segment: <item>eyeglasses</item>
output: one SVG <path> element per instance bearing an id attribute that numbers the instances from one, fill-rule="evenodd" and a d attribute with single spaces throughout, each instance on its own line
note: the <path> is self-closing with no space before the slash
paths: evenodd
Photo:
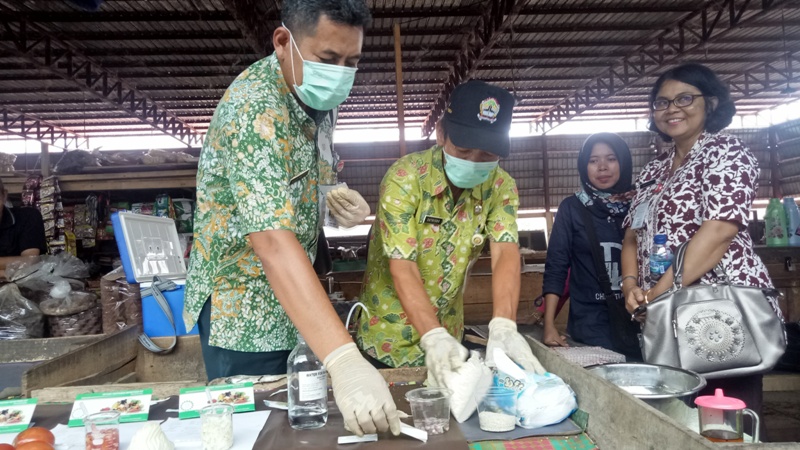
<path id="1" fill-rule="evenodd" d="M 669 108 L 670 103 L 674 104 L 677 107 L 682 108 L 690 106 L 693 102 L 696 97 L 706 97 L 702 94 L 682 94 L 678 96 L 671 100 L 663 99 L 656 99 L 652 104 L 653 110 L 658 111 L 665 110 Z"/>

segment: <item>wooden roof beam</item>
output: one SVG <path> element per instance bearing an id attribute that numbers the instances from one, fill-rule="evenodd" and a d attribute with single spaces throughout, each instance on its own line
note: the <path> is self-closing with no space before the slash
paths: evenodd
<path id="1" fill-rule="evenodd" d="M 69 150 L 83 148 L 88 149 L 89 143 L 88 138 L 80 134 L 73 132 L 53 123 L 49 122 L 29 113 L 20 112 L 6 107 L 0 108 L 0 132 L 11 134 L 27 139 L 31 139 L 39 141 L 64 150 Z"/>
<path id="2" fill-rule="evenodd" d="M 44 29 L 23 19 L 7 21 L 0 32 L 11 37 L 11 41 L 0 42 L 1 47 L 28 61 L 38 68 L 53 73 L 82 91 L 113 105 L 144 123 L 190 146 L 202 141 L 202 135 L 142 92 L 130 86 L 127 82 L 108 71 L 95 61 L 87 57 L 74 47 L 53 36 Z M 28 31 L 33 31 L 39 38 L 34 40 L 29 38 Z M 59 60 L 67 63 L 67 67 L 58 67 Z"/>
<path id="3" fill-rule="evenodd" d="M 277 2 L 271 1 L 247 0 L 227 0 L 223 2 L 226 9 L 235 19 L 239 29 L 245 37 L 248 43 L 260 59 L 272 53 L 273 49 L 272 44 L 272 32 L 276 25 L 275 21 L 279 21 L 279 12 L 277 9 Z"/>
<path id="4" fill-rule="evenodd" d="M 447 104 L 450 95 L 455 87 L 462 82 L 468 80 L 486 56 L 508 27 L 513 23 L 526 1 L 527 0 L 493 0 L 486 5 L 483 13 L 476 22 L 474 28 L 463 38 L 462 47 L 451 67 L 449 76 L 423 125 L 423 135 L 430 136 L 435 129 L 435 125 Z"/>
<path id="5" fill-rule="evenodd" d="M 705 48 L 744 24 L 755 23 L 773 10 L 793 0 L 763 0 L 759 2 L 739 2 L 735 0 L 725 0 L 721 2 L 704 3 L 701 8 L 678 21 L 674 26 L 660 33 L 626 57 L 616 65 L 557 103 L 534 121 L 536 130 L 544 134 L 559 125 L 583 113 L 645 78 L 654 76 L 670 65 L 678 62 L 693 50 Z"/>

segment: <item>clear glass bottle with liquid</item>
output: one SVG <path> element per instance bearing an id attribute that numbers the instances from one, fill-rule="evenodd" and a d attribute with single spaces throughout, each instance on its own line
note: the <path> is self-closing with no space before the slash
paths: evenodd
<path id="1" fill-rule="evenodd" d="M 298 331 L 297 338 L 297 345 L 289 355 L 287 363 L 288 399 L 288 415 L 290 426 L 295 429 L 310 429 L 321 428 L 326 424 L 328 415 L 327 400 L 328 395 L 327 384 L 327 373 L 322 363 L 316 356 Z"/>
<path id="2" fill-rule="evenodd" d="M 673 254 L 666 244 L 667 240 L 667 235 L 663 234 L 658 234 L 654 236 L 654 241 L 650 251 L 649 261 L 650 273 L 650 284 L 653 285 L 659 280 L 672 264 L 673 260 Z"/>

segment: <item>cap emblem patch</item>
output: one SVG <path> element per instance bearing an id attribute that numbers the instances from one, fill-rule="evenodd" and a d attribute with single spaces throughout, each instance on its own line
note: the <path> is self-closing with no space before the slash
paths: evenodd
<path id="1" fill-rule="evenodd" d="M 479 112 L 477 116 L 479 120 L 483 121 L 484 120 L 490 123 L 494 123 L 497 119 L 497 115 L 499 112 L 500 106 L 496 99 L 492 97 L 490 97 L 483 100 L 480 104 L 480 108 Z"/>

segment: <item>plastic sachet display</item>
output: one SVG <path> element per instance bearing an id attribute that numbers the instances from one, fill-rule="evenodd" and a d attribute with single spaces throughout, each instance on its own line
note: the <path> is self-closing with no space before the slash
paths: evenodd
<path id="1" fill-rule="evenodd" d="M 575 395 L 571 388 L 558 376 L 548 372 L 542 375 L 538 375 L 532 372 L 526 372 L 515 363 L 500 349 L 495 349 L 494 358 L 496 369 L 493 380 L 493 385 L 517 392 L 517 425 L 527 429 L 533 429 L 559 423 L 571 415 L 577 407 L 577 403 Z"/>

